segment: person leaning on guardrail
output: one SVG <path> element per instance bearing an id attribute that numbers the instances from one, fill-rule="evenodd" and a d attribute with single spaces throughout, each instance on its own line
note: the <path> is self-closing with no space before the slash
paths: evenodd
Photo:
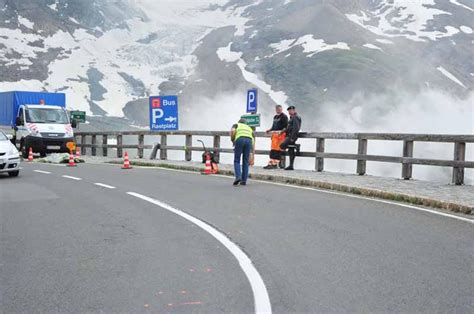
<path id="1" fill-rule="evenodd" d="M 267 166 L 264 167 L 264 169 L 276 169 L 279 163 L 281 166 L 282 151 L 280 146 L 285 139 L 286 134 L 281 132 L 287 128 L 288 123 L 288 119 L 287 115 L 283 113 L 283 109 L 281 105 L 275 106 L 276 114 L 273 119 L 273 123 L 271 128 L 265 132 L 267 133 L 271 133 L 271 144 L 270 159 Z"/>
<path id="2" fill-rule="evenodd" d="M 284 170 L 294 170 L 293 165 L 294 167 L 294 162 L 296 155 L 295 151 L 297 147 L 296 141 L 297 141 L 301 127 L 302 120 L 300 116 L 297 114 L 295 106 L 289 106 L 287 110 L 290 116 L 290 119 L 287 128 L 281 132 L 286 134 L 286 138 L 283 142 L 280 147 L 284 152 L 288 148 L 290 160 L 290 165 Z"/>
<path id="3" fill-rule="evenodd" d="M 234 163 L 235 179 L 233 183 L 234 187 L 240 183 L 240 185 L 246 185 L 248 176 L 250 155 L 255 149 L 255 137 L 254 132 L 251 127 L 247 125 L 245 119 L 240 119 L 238 123 L 233 125 L 231 131 L 231 139 L 234 145 Z M 242 166 L 241 163 L 241 158 L 242 160 Z"/>

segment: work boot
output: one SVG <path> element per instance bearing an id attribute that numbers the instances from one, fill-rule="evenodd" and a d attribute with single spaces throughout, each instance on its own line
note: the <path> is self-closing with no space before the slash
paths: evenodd
<path id="1" fill-rule="evenodd" d="M 290 171 L 294 170 L 293 166 L 289 166 L 284 169 L 285 170 Z"/>

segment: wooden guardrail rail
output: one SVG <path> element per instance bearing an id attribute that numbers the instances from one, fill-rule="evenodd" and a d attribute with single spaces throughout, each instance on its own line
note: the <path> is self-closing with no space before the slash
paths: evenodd
<path id="1" fill-rule="evenodd" d="M 466 143 L 474 143 L 474 135 L 411 134 L 377 133 L 300 133 L 300 138 L 316 139 L 315 151 L 309 152 L 302 151 L 298 156 L 315 158 L 315 170 L 319 172 L 324 171 L 324 159 L 334 159 L 357 160 L 357 166 L 356 173 L 360 175 L 366 174 L 366 161 L 372 161 L 402 164 L 402 178 L 407 180 L 412 178 L 413 165 L 425 165 L 449 167 L 453 168 L 452 182 L 457 185 L 464 184 L 464 168 L 474 168 L 474 161 L 466 161 Z M 93 156 L 97 155 L 97 149 L 102 149 L 102 156 L 108 156 L 108 149 L 113 148 L 117 149 L 116 154 L 118 158 L 122 157 L 123 149 L 137 149 L 138 158 L 144 158 L 144 149 L 152 149 L 153 145 L 145 145 L 145 136 L 160 137 L 160 159 L 166 160 L 168 150 L 185 151 L 185 161 L 191 161 L 193 151 L 203 151 L 202 147 L 193 146 L 193 136 L 206 137 L 213 137 L 213 150 L 217 157 L 222 153 L 233 153 L 233 148 L 221 148 L 221 138 L 230 136 L 228 132 L 218 131 L 187 131 L 165 132 L 139 131 L 125 131 L 121 132 L 79 132 L 75 134 L 77 146 L 81 148 L 81 152 L 84 156 L 88 147 Z M 453 143 L 453 159 L 449 160 L 418 158 L 413 158 L 414 142 L 428 142 Z M 368 140 L 387 141 L 403 141 L 403 151 L 402 157 L 396 156 L 367 155 Z M 325 140 L 358 140 L 358 152 L 353 154 L 341 153 L 325 153 Z M 169 136 L 185 136 L 185 146 L 171 146 L 166 144 Z M 137 136 L 137 144 L 123 144 L 123 136 Z M 256 132 L 256 138 L 271 136 L 263 132 Z M 256 154 L 269 155 L 269 150 L 256 150 Z M 117 142 L 113 145 L 108 144 L 109 139 L 113 139 Z M 101 143 L 96 142 L 101 136 Z"/>

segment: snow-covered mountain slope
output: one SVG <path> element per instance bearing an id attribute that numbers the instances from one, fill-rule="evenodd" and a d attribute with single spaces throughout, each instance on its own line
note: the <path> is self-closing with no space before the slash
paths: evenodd
<path id="1" fill-rule="evenodd" d="M 23 4 L 19 5 L 17 1 L 8 1 L 0 0 L 0 8 L 3 22 L 0 31 L 0 67 L 2 74 L 0 90 L 16 89 L 62 91 L 67 93 L 70 106 L 91 113 L 123 117 L 122 109 L 126 103 L 137 98 L 159 93 L 159 85 L 173 77 L 185 79 L 192 70 L 193 59 L 192 52 L 196 46 L 198 38 L 204 35 L 209 28 L 222 23 L 223 15 L 210 18 L 206 13 L 195 15 L 195 10 L 201 10 L 203 5 L 199 2 L 175 5 L 172 1 L 153 2 L 149 1 L 119 2 L 88 0 L 87 8 L 98 12 L 99 18 L 93 23 L 89 21 L 89 10 L 83 12 L 78 9 L 70 10 L 73 1 L 55 0 L 48 4 L 43 1 L 29 1 L 30 5 Z M 40 16 L 30 8 L 39 8 L 41 12 Z M 42 22 L 46 19 L 51 22 L 46 28 Z M 117 11 L 121 12 L 121 16 L 110 14 Z"/>
<path id="2" fill-rule="evenodd" d="M 154 94 L 180 94 L 183 126 L 195 126 L 195 116 L 206 108 L 219 115 L 239 114 L 247 87 L 258 87 L 261 91 L 260 104 L 265 107 L 275 104 L 297 104 L 303 113 L 314 115 L 314 121 L 326 109 L 347 104 L 350 109 L 361 105 L 357 102 L 383 95 L 386 102 L 378 111 L 388 111 L 399 104 L 399 94 L 414 95 L 434 90 L 461 100 L 471 99 L 474 85 L 473 35 L 474 23 L 474 3 L 470 0 L 229 0 L 80 0 L 0 0 L 0 90 L 26 89 L 33 90 L 65 91 L 72 108 L 85 110 L 90 114 L 128 118 L 135 124 L 145 125 L 147 120 L 147 96 Z"/>

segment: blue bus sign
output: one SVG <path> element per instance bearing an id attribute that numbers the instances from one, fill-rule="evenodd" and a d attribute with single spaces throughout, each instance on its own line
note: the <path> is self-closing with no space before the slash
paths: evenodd
<path id="1" fill-rule="evenodd" d="M 256 113 L 257 111 L 257 89 L 250 89 L 252 90 L 248 90 L 247 97 L 247 107 L 246 112 L 249 113 Z"/>
<path id="2" fill-rule="evenodd" d="M 150 114 L 150 130 L 155 131 L 174 131 L 179 129 L 178 108 L 178 100 L 177 96 L 153 96 L 149 98 Z"/>

